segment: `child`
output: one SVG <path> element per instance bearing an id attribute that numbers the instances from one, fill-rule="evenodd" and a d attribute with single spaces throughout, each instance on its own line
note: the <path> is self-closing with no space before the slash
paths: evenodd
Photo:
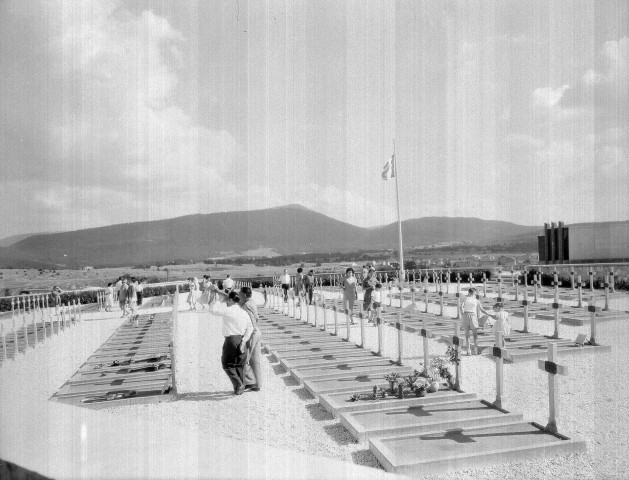
<path id="1" fill-rule="evenodd" d="M 494 324 L 492 329 L 492 333 L 496 336 L 497 332 L 502 332 L 502 343 L 499 347 L 504 347 L 504 339 L 509 336 L 510 332 L 510 323 L 508 319 L 508 312 L 504 311 L 504 304 L 501 302 L 499 302 L 494 305 L 493 309 L 495 313 L 492 317 L 496 320 Z"/>
<path id="2" fill-rule="evenodd" d="M 380 317 L 381 310 L 382 304 L 382 286 L 380 283 L 376 283 L 375 287 L 371 295 L 370 316 L 371 320 L 371 310 L 375 311 L 375 316 L 373 320 L 376 326 L 376 319 Z"/>
<path id="3" fill-rule="evenodd" d="M 106 298 L 105 307 L 105 311 L 107 312 L 111 312 L 113 307 L 113 303 L 114 289 L 113 285 L 110 281 L 105 292 L 105 300 Z"/>

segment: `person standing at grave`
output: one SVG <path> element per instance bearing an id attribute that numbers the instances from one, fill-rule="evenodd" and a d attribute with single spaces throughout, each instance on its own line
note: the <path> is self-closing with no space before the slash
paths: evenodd
<path id="1" fill-rule="evenodd" d="M 137 307 L 137 301 L 136 282 L 136 278 L 131 278 L 127 288 L 127 292 L 126 295 L 131 317 L 133 317 L 136 315 Z"/>
<path id="2" fill-rule="evenodd" d="M 115 284 L 115 300 L 118 300 L 119 302 L 119 293 L 123 283 L 123 278 L 121 277 L 120 276 Z"/>
<path id="3" fill-rule="evenodd" d="M 209 300 L 210 293 L 209 286 L 211 283 L 208 275 L 203 275 L 203 279 L 202 279 L 200 287 L 201 291 L 201 295 L 199 298 L 198 302 L 201 306 L 202 309 L 205 309 L 205 305 L 210 303 Z"/>
<path id="4" fill-rule="evenodd" d="M 136 281 L 135 285 L 134 285 L 137 297 L 137 303 L 138 307 L 142 305 L 143 293 L 143 280 L 140 279 Z"/>
<path id="5" fill-rule="evenodd" d="M 370 312 L 373 312 L 374 316 L 373 321 L 374 327 L 376 324 L 376 319 L 380 317 L 382 306 L 382 284 L 376 282 L 374 289 L 371 294 L 371 299 Z"/>
<path id="6" fill-rule="evenodd" d="M 105 311 L 107 312 L 111 312 L 113 308 L 114 287 L 112 282 L 109 282 L 107 287 L 105 290 Z"/>
<path id="7" fill-rule="evenodd" d="M 494 305 L 493 309 L 496 314 L 492 317 L 496 320 L 492 328 L 492 333 L 495 339 L 498 332 L 502 333 L 502 344 L 497 346 L 502 347 L 506 346 L 504 344 L 505 338 L 510 335 L 510 329 L 509 314 L 504 310 L 504 306 L 503 302 L 498 302 Z"/>
<path id="8" fill-rule="evenodd" d="M 222 317 L 222 333 L 224 337 L 221 360 L 223 369 L 231 382 L 236 395 L 241 395 L 245 390 L 245 369 L 247 358 L 247 344 L 253 332 L 253 326 L 249 315 L 240 305 L 240 297 L 237 292 L 231 291 L 227 296 L 225 301 L 214 301 L 210 307 L 210 312 Z M 213 291 L 218 292 L 217 286 L 212 286 Z"/>
<path id="9" fill-rule="evenodd" d="M 284 269 L 283 273 L 280 277 L 280 283 L 282 288 L 284 292 L 284 302 L 288 302 L 288 292 L 290 288 L 290 280 L 291 282 L 290 276 L 288 273 L 287 269 Z"/>
<path id="10" fill-rule="evenodd" d="M 305 295 L 307 296 L 308 304 L 312 304 L 314 293 L 314 285 L 315 281 L 314 270 L 310 270 L 308 274 L 304 278 L 304 283 Z"/>
<path id="11" fill-rule="evenodd" d="M 231 279 L 230 274 L 226 274 L 226 278 L 223 282 L 223 288 L 225 293 L 227 294 L 231 292 L 233 290 L 234 286 L 234 281 L 235 280 Z"/>
<path id="12" fill-rule="evenodd" d="M 55 309 L 58 313 L 58 311 L 59 306 L 61 306 L 61 295 L 62 291 L 59 287 L 55 285 L 52 289 L 51 293 L 52 297 L 52 302 Z"/>
<path id="13" fill-rule="evenodd" d="M 253 328 L 253 332 L 248 343 L 247 365 L 250 367 L 245 370 L 245 388 L 254 391 L 259 391 L 262 385 L 261 362 L 261 333 L 258 327 L 259 317 L 257 307 L 252 297 L 252 291 L 250 287 L 242 287 L 240 290 L 240 305 L 246 311 L 250 318 Z"/>
<path id="14" fill-rule="evenodd" d="M 470 330 L 472 330 L 472 332 L 474 343 L 474 354 L 478 354 L 478 346 L 477 331 L 479 327 L 479 323 L 478 319 L 481 313 L 489 315 L 487 311 L 482 306 L 476 295 L 476 288 L 469 288 L 467 296 L 461 306 L 462 321 L 461 326 L 464 330 L 467 348 L 467 355 L 471 355 L 469 338 Z"/>
<path id="15" fill-rule="evenodd" d="M 343 280 L 341 288 L 342 288 L 343 294 L 344 309 L 347 314 L 350 315 L 351 320 L 351 324 L 354 324 L 354 319 L 353 315 L 354 303 L 358 296 L 357 289 L 357 281 L 354 275 L 354 271 L 351 267 L 346 269 L 346 276 Z"/>
<path id="16" fill-rule="evenodd" d="M 189 294 L 187 298 L 187 302 L 189 305 L 189 310 L 196 310 L 196 287 L 194 282 L 192 278 L 188 278 L 187 281 L 188 279 Z"/>
<path id="17" fill-rule="evenodd" d="M 121 285 L 121 286 L 118 292 L 118 300 L 120 308 L 122 312 L 121 318 L 127 316 L 127 279 L 123 279 Z"/>
<path id="18" fill-rule="evenodd" d="M 370 268 L 365 279 L 364 279 L 362 283 L 363 292 L 363 311 L 368 313 L 367 314 L 368 321 L 372 321 L 372 313 L 371 302 L 372 304 L 371 296 L 374 288 L 377 282 L 375 275 L 375 269 Z"/>
<path id="19" fill-rule="evenodd" d="M 297 270 L 297 274 L 295 278 L 295 282 L 294 289 L 295 295 L 298 298 L 300 305 L 304 295 L 303 289 L 304 291 L 304 282 L 303 284 L 304 277 L 303 272 L 303 268 L 299 267 Z"/>

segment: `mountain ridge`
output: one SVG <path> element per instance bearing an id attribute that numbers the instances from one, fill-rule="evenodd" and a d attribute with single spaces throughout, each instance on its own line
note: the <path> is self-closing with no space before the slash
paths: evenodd
<path id="1" fill-rule="evenodd" d="M 360 227 L 334 219 L 297 204 L 256 210 L 186 215 L 169 219 L 127 223 L 66 232 L 33 235 L 17 242 L 9 248 L 26 259 L 37 259 L 48 264 L 64 264 L 68 266 L 111 266 L 165 263 L 178 260 L 197 261 L 227 251 L 243 252 L 260 248 L 271 248 L 282 254 L 334 252 L 397 248 L 397 223 L 370 228 Z M 523 226 L 508 222 L 465 217 L 422 217 L 403 221 L 402 226 L 405 248 L 457 241 L 472 244 L 483 244 L 511 237 L 530 237 L 532 246 L 541 227 Z"/>

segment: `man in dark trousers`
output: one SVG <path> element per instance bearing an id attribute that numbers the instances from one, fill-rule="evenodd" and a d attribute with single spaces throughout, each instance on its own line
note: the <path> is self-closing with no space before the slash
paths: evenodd
<path id="1" fill-rule="evenodd" d="M 249 286 L 240 288 L 241 306 L 245 310 L 249 316 L 253 326 L 253 332 L 250 339 L 248 347 L 248 367 L 245 371 L 245 388 L 254 391 L 259 391 L 262 385 L 261 363 L 261 333 L 258 327 L 259 317 L 257 307 L 252 297 L 252 290 Z"/>
<path id="2" fill-rule="evenodd" d="M 221 316 L 223 321 L 222 332 L 225 337 L 221 356 L 222 367 L 232 383 L 235 395 L 241 395 L 245 389 L 245 369 L 248 355 L 247 342 L 253 332 L 253 327 L 249 315 L 239 304 L 240 298 L 237 292 L 231 291 L 224 301 L 216 301 L 210 307 L 210 312 Z M 218 291 L 217 286 L 211 286 L 213 290 Z M 220 298 L 226 298 L 222 294 Z"/>

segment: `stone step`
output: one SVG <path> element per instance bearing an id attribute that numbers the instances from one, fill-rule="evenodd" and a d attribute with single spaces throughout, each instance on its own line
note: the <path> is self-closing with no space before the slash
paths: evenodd
<path id="1" fill-rule="evenodd" d="M 440 474 L 473 467 L 478 468 L 510 462 L 585 451 L 585 442 L 551 434 L 535 423 L 515 422 L 511 424 L 490 425 L 454 429 L 392 437 L 369 439 L 369 448 L 386 471 L 411 476 Z"/>
<path id="2" fill-rule="evenodd" d="M 349 412 L 340 414 L 339 419 L 342 425 L 359 441 L 364 441 L 370 438 L 405 435 L 431 431 L 456 429 L 493 424 L 504 424 L 522 420 L 522 413 L 511 413 L 495 408 L 488 401 L 473 399 L 445 400 L 443 402 L 390 408 L 369 411 Z"/>
<path id="3" fill-rule="evenodd" d="M 342 413 L 356 412 L 378 410 L 388 408 L 407 407 L 419 405 L 427 405 L 435 403 L 440 403 L 450 400 L 471 400 L 476 398 L 476 394 L 457 391 L 443 388 L 433 393 L 429 393 L 424 397 L 412 397 L 400 399 L 395 396 L 389 396 L 382 398 L 353 401 L 349 401 L 351 394 L 346 392 L 321 394 L 319 397 L 319 403 L 330 413 L 337 417 Z M 351 392 L 364 396 L 368 396 L 372 394 L 372 390 L 361 390 L 363 391 Z"/>

